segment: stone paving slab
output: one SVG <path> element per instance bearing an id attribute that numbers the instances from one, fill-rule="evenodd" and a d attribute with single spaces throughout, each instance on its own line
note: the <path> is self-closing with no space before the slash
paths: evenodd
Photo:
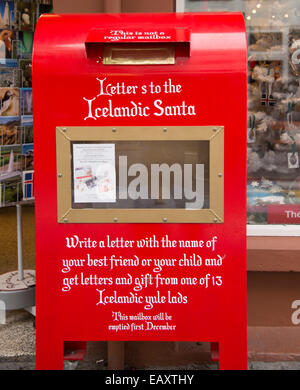
<path id="1" fill-rule="evenodd" d="M 16 311 L 8 311 L 6 317 L 6 324 L 0 325 L 0 362 L 4 360 L 10 360 L 13 358 L 14 361 L 34 360 L 35 352 L 35 338 L 34 317 L 29 313 L 23 310 Z"/>

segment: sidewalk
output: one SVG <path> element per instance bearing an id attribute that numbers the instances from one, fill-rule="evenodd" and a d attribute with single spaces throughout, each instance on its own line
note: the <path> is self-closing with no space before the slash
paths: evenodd
<path id="1" fill-rule="evenodd" d="M 6 324 L 4 325 L 0 325 L 0 370 L 14 369 L 21 370 L 30 370 L 35 368 L 35 331 L 33 323 L 34 317 L 26 311 L 21 310 L 19 311 L 12 311 L 7 313 Z"/>

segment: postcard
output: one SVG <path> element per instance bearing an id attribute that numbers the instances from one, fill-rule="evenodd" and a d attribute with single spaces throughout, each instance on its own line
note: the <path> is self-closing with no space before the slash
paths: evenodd
<path id="1" fill-rule="evenodd" d="M 15 58 L 13 47 L 13 43 L 16 39 L 15 37 L 15 33 L 16 32 L 11 29 L 0 29 L 0 59 L 2 60 L 6 60 Z"/>
<path id="2" fill-rule="evenodd" d="M 20 103 L 21 115 L 32 115 L 32 89 L 30 88 L 21 88 L 20 91 Z"/>
<path id="3" fill-rule="evenodd" d="M 19 65 L 21 74 L 21 86 L 25 88 L 31 88 L 32 86 L 32 61 L 30 60 L 22 59 L 19 61 Z"/>
<path id="4" fill-rule="evenodd" d="M 3 181 L 0 182 L 0 207 L 12 205 L 17 203 L 22 200 L 22 184 L 21 177 L 20 177 L 9 180 Z"/>
<path id="5" fill-rule="evenodd" d="M 22 173 L 22 182 L 23 186 L 22 188 L 23 196 L 23 200 L 29 200 L 34 199 L 34 171 L 32 170 L 30 171 L 26 171 Z"/>
<path id="6" fill-rule="evenodd" d="M 21 59 L 26 58 L 31 59 L 32 55 L 33 39 L 34 33 L 31 31 L 20 31 L 19 33 L 19 37 L 17 49 L 17 56 Z"/>
<path id="7" fill-rule="evenodd" d="M 33 2 L 18 1 L 17 4 L 18 23 L 18 27 L 20 31 L 33 31 L 34 29 L 35 22 L 36 4 Z"/>
<path id="8" fill-rule="evenodd" d="M 15 15 L 15 2 L 11 0 L 0 0 L 0 29 L 6 28 L 10 28 L 15 27 L 16 22 Z"/>
<path id="9" fill-rule="evenodd" d="M 2 88 L 4 87 L 0 88 L 0 116 L 18 116 L 19 114 L 19 88 Z"/>
<path id="10" fill-rule="evenodd" d="M 34 151 L 33 144 L 23 144 L 22 147 L 21 153 L 21 158 L 22 162 L 21 163 L 22 169 L 23 171 L 32 170 L 34 169 Z"/>
<path id="11" fill-rule="evenodd" d="M 20 131 L 22 135 L 21 140 L 23 145 L 24 144 L 28 144 L 33 143 L 33 126 L 22 126 L 20 130 Z"/>
<path id="12" fill-rule="evenodd" d="M 0 146 L 0 181 L 11 179 L 21 174 L 21 146 Z"/>
<path id="13" fill-rule="evenodd" d="M 0 145 L 11 145 L 20 144 L 21 142 L 21 138 L 19 126 L 19 117 L 0 117 Z"/>
<path id="14" fill-rule="evenodd" d="M 20 69 L 11 67 L 0 67 L 0 87 L 18 87 L 20 84 Z"/>

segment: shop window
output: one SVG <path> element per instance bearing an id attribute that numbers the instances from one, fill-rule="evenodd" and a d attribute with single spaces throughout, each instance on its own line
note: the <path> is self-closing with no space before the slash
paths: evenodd
<path id="1" fill-rule="evenodd" d="M 177 0 L 177 12 L 204 12 L 235 11 L 243 12 L 246 24 L 248 43 L 248 95 L 247 160 L 248 173 L 247 188 L 247 219 L 248 225 L 300 225 L 300 28 L 299 24 L 300 8 L 300 0 Z M 294 235 L 296 230 L 291 228 Z M 260 227 L 259 231 L 264 234 Z"/>

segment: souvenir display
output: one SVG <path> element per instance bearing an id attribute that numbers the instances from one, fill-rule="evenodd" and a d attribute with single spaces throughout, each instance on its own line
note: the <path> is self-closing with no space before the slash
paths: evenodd
<path id="1" fill-rule="evenodd" d="M 265 52 L 268 51 L 275 51 L 282 50 L 282 34 L 279 32 L 270 33 L 268 32 L 260 32 L 256 33 L 250 34 L 250 41 L 248 42 L 249 46 L 248 45 L 248 50 L 253 51 Z"/>
<path id="2" fill-rule="evenodd" d="M 271 39 L 272 34 L 265 35 L 253 34 L 253 37 L 257 37 L 258 41 L 249 46 L 249 110 L 249 117 L 252 121 L 251 134 L 255 134 L 255 139 L 249 137 L 249 127 L 248 131 L 248 197 L 248 224 L 268 223 L 269 205 L 287 205 L 291 203 L 291 192 L 294 192 L 293 203 L 300 203 L 299 183 L 295 183 L 295 179 L 299 174 L 299 157 L 298 153 L 300 145 L 300 126 L 298 125 L 300 117 L 300 104 L 299 83 L 296 68 L 288 67 L 285 59 L 278 56 L 278 59 L 272 61 L 262 60 L 262 56 L 255 53 L 250 50 L 260 51 L 257 45 L 265 48 L 265 58 L 268 58 L 267 52 L 273 48 L 267 43 L 276 42 L 275 50 L 282 50 L 278 33 L 277 31 Z M 290 32 L 290 42 L 296 47 L 294 34 Z M 255 126 L 253 118 L 257 118 Z"/>
<path id="3" fill-rule="evenodd" d="M 34 197 L 33 184 L 34 168 L 32 100 L 32 63 L 31 59 L 34 31 L 37 20 L 41 14 L 52 12 L 52 0 L 0 0 L 0 207 L 13 205 L 27 201 L 33 201 Z"/>
<path id="4" fill-rule="evenodd" d="M 16 87 L 20 85 L 20 71 L 21 70 L 16 67 L 0 67 L 0 88 L 3 87 Z"/>
<path id="5" fill-rule="evenodd" d="M 36 13 L 36 3 L 34 2 L 21 1 L 17 1 L 18 24 L 18 27 L 20 31 L 33 31 L 35 23 Z"/>
<path id="6" fill-rule="evenodd" d="M 270 216 L 277 204 L 283 209 L 291 203 L 300 205 L 299 176 L 300 121 L 300 90 L 299 86 L 300 78 L 300 31 L 292 28 L 288 19 L 292 13 L 292 2 L 283 2 L 274 1 L 265 6 L 272 15 L 272 20 L 276 20 L 276 24 L 264 26 L 255 25 L 253 16 L 247 17 L 248 28 L 249 102 L 249 121 L 252 117 L 252 130 L 247 129 L 248 139 L 248 184 L 247 188 L 248 224 L 259 224 L 274 223 Z M 248 134 L 255 134 L 255 138 L 251 138 Z M 255 125 L 253 125 L 253 118 L 256 118 Z M 261 12 L 258 8 L 256 13 Z"/>
<path id="7" fill-rule="evenodd" d="M 299 20 L 299 0 L 276 0 L 268 1 L 244 0 L 239 2 L 229 1 L 184 0 L 184 12 L 215 12 L 238 11 L 244 13 L 247 31 L 248 49 L 248 124 L 247 128 L 248 164 L 248 182 L 247 191 L 248 213 L 248 224 L 283 223 L 285 211 L 291 203 L 300 211 L 300 73 L 300 37 Z M 297 219 L 293 220 L 289 217 L 286 224 L 299 223 Z M 276 206 L 281 218 L 274 218 Z"/>

